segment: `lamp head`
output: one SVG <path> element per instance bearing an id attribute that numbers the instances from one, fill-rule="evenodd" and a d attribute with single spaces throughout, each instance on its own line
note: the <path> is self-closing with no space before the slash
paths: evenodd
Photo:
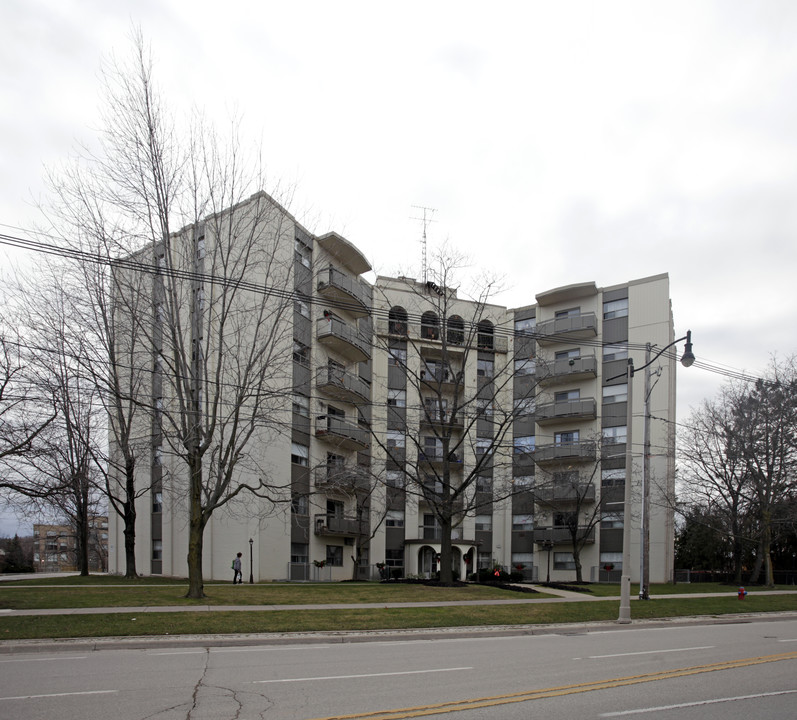
<path id="1" fill-rule="evenodd" d="M 683 356 L 681 358 L 681 364 L 685 367 L 690 367 L 695 361 L 695 356 L 692 349 L 691 334 L 691 330 L 687 331 L 685 347 Z"/>

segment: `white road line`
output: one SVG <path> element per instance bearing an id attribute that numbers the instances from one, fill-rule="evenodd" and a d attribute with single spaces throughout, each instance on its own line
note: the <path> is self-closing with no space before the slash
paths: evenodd
<path id="1" fill-rule="evenodd" d="M 21 700 L 63 697 L 118 693 L 120 690 L 101 690 L 99 691 L 86 691 L 62 693 L 28 695 L 18 696 L 0 697 L 0 701 Z"/>
<path id="2" fill-rule="evenodd" d="M 776 642 L 786 643 L 791 642 L 797 642 L 797 638 L 793 638 L 795 639 L 780 639 Z"/>
<path id="3" fill-rule="evenodd" d="M 456 668 L 445 668 L 425 670 L 379 673 L 349 675 L 295 678 L 273 680 L 253 681 L 253 684 L 275 683 L 302 682 L 325 680 L 350 679 L 361 678 L 395 676 L 421 674 L 469 670 L 473 670 L 473 667 L 458 667 Z"/>
<path id="4" fill-rule="evenodd" d="M 199 654 L 204 654 L 207 652 L 204 650 L 188 650 L 186 651 L 175 651 L 155 652 L 147 653 L 147 655 L 154 656 L 184 655 Z"/>
<path id="5" fill-rule="evenodd" d="M 279 652 L 284 653 L 288 648 L 285 646 L 275 646 L 273 647 L 236 648 L 213 648 L 209 651 L 214 654 L 229 653 L 264 652 Z M 289 646 L 289 650 L 309 650 L 328 649 L 333 646 L 325 645 Z"/>
<path id="6" fill-rule="evenodd" d="M 20 658 L 0 660 L 0 663 L 31 662 L 52 661 L 78 660 L 87 658 L 87 656 L 76 656 L 72 657 L 52 657 Z"/>
<path id="7" fill-rule="evenodd" d="M 744 700 L 791 694 L 797 693 L 797 690 L 780 691 L 731 697 L 685 703 L 675 704 L 671 705 L 605 713 L 598 715 L 603 718 L 616 717 L 655 712 L 714 704 Z"/>
<path id="8" fill-rule="evenodd" d="M 643 651 L 623 653 L 601 655 L 587 656 L 586 659 L 597 659 L 644 655 L 651 654 L 669 653 L 676 652 L 684 652 L 693 650 L 712 649 L 716 646 L 698 646 L 694 647 L 689 647 L 670 649 L 664 649 Z M 577 660 L 581 658 L 573 658 Z"/>

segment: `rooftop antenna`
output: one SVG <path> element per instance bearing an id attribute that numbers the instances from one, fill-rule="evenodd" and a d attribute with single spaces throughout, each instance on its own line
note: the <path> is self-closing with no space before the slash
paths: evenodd
<path id="1" fill-rule="evenodd" d="M 421 245 L 422 247 L 422 282 L 426 283 L 428 279 L 427 276 L 427 226 L 435 221 L 431 218 L 437 209 L 422 206 L 414 205 L 410 207 L 423 211 L 423 216 L 410 218 L 410 219 L 420 221 L 423 225 Z"/>

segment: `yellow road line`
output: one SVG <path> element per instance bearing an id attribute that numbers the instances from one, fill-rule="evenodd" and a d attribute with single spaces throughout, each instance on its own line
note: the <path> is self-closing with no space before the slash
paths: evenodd
<path id="1" fill-rule="evenodd" d="M 548 698 L 669 679 L 787 660 L 797 659 L 797 652 L 791 652 L 681 668 L 658 672 L 528 691 L 516 693 L 454 701 L 437 704 L 353 714 L 330 716 L 313 720 L 394 720 L 470 710 L 539 699 Z"/>

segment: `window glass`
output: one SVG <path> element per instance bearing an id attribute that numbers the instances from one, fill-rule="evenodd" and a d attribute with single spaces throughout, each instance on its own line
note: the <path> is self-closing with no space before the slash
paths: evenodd
<path id="1" fill-rule="evenodd" d="M 334 546 L 326 545 L 326 565 L 337 567 L 342 567 L 343 563 L 343 546 Z"/>
<path id="2" fill-rule="evenodd" d="M 492 515 L 475 515 L 475 531 L 492 531 Z"/>
<path id="3" fill-rule="evenodd" d="M 309 398 L 299 394 L 293 394 L 293 412 L 304 417 L 309 417 Z"/>
<path id="4" fill-rule="evenodd" d="M 600 552 L 600 565 L 602 569 L 607 565 L 613 565 L 612 571 L 622 570 L 622 559 L 623 555 L 622 552 Z"/>
<path id="5" fill-rule="evenodd" d="M 161 540 L 152 540 L 152 560 L 162 560 L 163 551 L 162 542 Z"/>
<path id="6" fill-rule="evenodd" d="M 523 397 L 514 399 L 514 409 L 516 415 L 534 415 L 536 408 L 536 397 Z"/>
<path id="7" fill-rule="evenodd" d="M 601 473 L 601 483 L 602 487 L 621 486 L 625 484 L 625 468 L 619 468 L 617 469 L 604 469 Z"/>
<path id="8" fill-rule="evenodd" d="M 406 407 L 406 390 L 388 389 L 387 394 L 387 405 L 395 407 Z"/>
<path id="9" fill-rule="evenodd" d="M 293 514 L 305 516 L 309 514 L 309 505 L 307 496 L 299 493 L 293 493 L 291 500 L 291 509 Z"/>
<path id="10" fill-rule="evenodd" d="M 611 427 L 603 428 L 602 432 L 603 442 L 606 444 L 617 444 L 626 442 L 626 426 L 618 426 L 616 427 Z"/>
<path id="11" fill-rule="evenodd" d="M 570 308 L 561 310 L 555 312 L 555 318 L 562 318 L 579 317 L 581 313 L 580 308 Z"/>
<path id="12" fill-rule="evenodd" d="M 521 475 L 523 476 L 518 476 L 513 479 L 513 483 L 516 490 L 526 490 L 532 488 L 534 484 L 534 475 Z"/>
<path id="13" fill-rule="evenodd" d="M 559 570 L 575 570 L 575 561 L 572 552 L 554 552 L 554 569 Z"/>
<path id="14" fill-rule="evenodd" d="M 621 384 L 619 385 L 603 386 L 603 403 L 606 404 L 618 403 L 627 401 L 627 384 Z"/>
<path id="15" fill-rule="evenodd" d="M 623 526 L 623 513 L 612 512 L 610 513 L 603 513 L 601 516 L 601 520 L 600 525 L 601 529 L 621 529 Z"/>
<path id="16" fill-rule="evenodd" d="M 480 377 L 491 378 L 494 374 L 494 361 L 490 360 L 477 360 L 477 376 Z"/>
<path id="17" fill-rule="evenodd" d="M 615 343 L 611 344 L 608 344 L 603 347 L 603 360 L 606 362 L 624 359 L 627 359 L 628 355 L 628 348 L 627 343 Z"/>
<path id="18" fill-rule="evenodd" d="M 393 347 L 389 347 L 388 350 L 388 366 L 395 366 L 406 367 L 407 353 L 406 349 Z"/>
<path id="19" fill-rule="evenodd" d="M 529 514 L 513 514 L 512 519 L 512 530 L 516 532 L 521 531 L 529 531 L 533 530 L 533 515 Z"/>
<path id="20" fill-rule="evenodd" d="M 309 447 L 298 443 L 291 443 L 291 463 L 303 466 L 308 466 L 309 454 Z"/>
<path id="21" fill-rule="evenodd" d="M 555 352 L 555 360 L 561 360 L 580 357 L 580 349 L 578 348 L 572 349 Z"/>
<path id="22" fill-rule="evenodd" d="M 477 476 L 475 483 L 477 492 L 481 492 L 488 493 L 492 492 L 492 478 L 488 477 Z"/>
<path id="23" fill-rule="evenodd" d="M 152 513 L 161 513 L 163 506 L 163 495 L 161 491 L 154 491 L 152 497 Z"/>
<path id="24" fill-rule="evenodd" d="M 558 432 L 554 434 L 554 442 L 557 446 L 574 444 L 578 442 L 580 434 L 578 430 Z"/>
<path id="25" fill-rule="evenodd" d="M 580 389 L 572 389 L 570 390 L 560 391 L 555 393 L 554 397 L 554 401 L 557 403 L 567 402 L 572 400 L 576 400 L 580 399 Z"/>
<path id="26" fill-rule="evenodd" d="M 604 320 L 622 317 L 626 317 L 628 314 L 628 298 L 606 302 L 603 303 L 603 316 Z"/>
<path id="27" fill-rule="evenodd" d="M 536 362 L 534 358 L 521 358 L 514 361 L 514 373 L 518 376 L 533 375 L 536 370 Z"/>
<path id="28" fill-rule="evenodd" d="M 302 364 L 309 365 L 310 353 L 309 347 L 294 339 L 293 344 L 293 360 Z"/>
<path id="29" fill-rule="evenodd" d="M 532 453 L 535 449 L 535 442 L 536 438 L 533 434 L 532 436 L 520 436 L 514 438 L 514 453 L 517 454 Z"/>
<path id="30" fill-rule="evenodd" d="M 291 543 L 291 563 L 307 563 L 309 558 L 308 551 L 308 544 L 302 543 Z"/>
<path id="31" fill-rule="evenodd" d="M 405 514 L 403 510 L 388 510 L 385 519 L 385 527 L 393 527 L 400 528 L 404 527 L 405 518 Z"/>
<path id="32" fill-rule="evenodd" d="M 386 444 L 388 448 L 394 447 L 397 448 L 404 448 L 406 444 L 406 438 L 403 432 L 388 430 L 386 434 Z"/>
<path id="33" fill-rule="evenodd" d="M 536 328 L 536 318 L 529 318 L 527 319 L 515 321 L 514 328 L 515 326 L 515 332 L 519 334 L 532 334 Z"/>

